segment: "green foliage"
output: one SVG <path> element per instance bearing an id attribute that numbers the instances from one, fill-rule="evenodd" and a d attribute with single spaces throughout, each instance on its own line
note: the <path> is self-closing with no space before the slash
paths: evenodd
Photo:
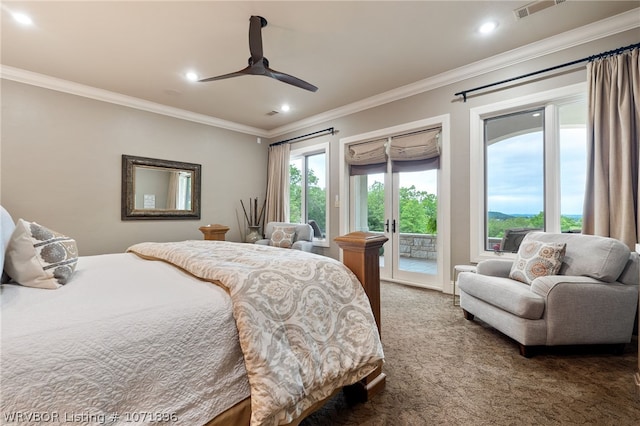
<path id="1" fill-rule="evenodd" d="M 493 212 L 489 212 L 487 224 L 488 228 L 487 236 L 490 238 L 503 238 L 505 230 L 516 228 L 535 228 L 544 229 L 544 213 L 540 211 L 537 215 L 531 216 L 512 216 L 500 213 Z M 580 230 L 582 226 L 582 218 L 578 219 L 566 216 L 561 216 L 561 230 L 564 232 Z"/>
<path id="2" fill-rule="evenodd" d="M 290 221 L 293 223 L 302 223 L 302 179 L 301 170 L 290 164 L 290 192 L 289 196 L 290 200 Z"/>
<path id="3" fill-rule="evenodd" d="M 369 231 L 376 232 L 384 232 L 385 213 L 384 196 L 384 187 L 381 182 L 375 181 L 368 189 L 368 225 Z"/>
<path id="4" fill-rule="evenodd" d="M 311 219 L 315 220 L 322 231 L 326 231 L 326 189 L 320 187 L 318 177 L 314 174 L 312 169 L 307 176 L 307 191 L 306 195 L 307 203 L 306 209 L 307 213 L 307 218 L 302 218 L 302 198 L 303 178 L 301 170 L 294 165 L 290 165 L 290 221 L 296 223 L 301 223 L 306 222 Z"/>
<path id="5" fill-rule="evenodd" d="M 582 218 L 578 219 L 573 218 L 565 216 L 561 216 L 561 232 L 582 231 Z"/>
<path id="6" fill-rule="evenodd" d="M 437 233 L 437 198 L 435 194 L 431 194 L 425 191 L 418 191 L 413 185 L 408 188 L 400 188 L 400 227 L 399 231 L 402 233 L 422 233 L 433 234 Z"/>
<path id="7" fill-rule="evenodd" d="M 437 234 L 437 196 L 424 191 L 418 191 L 413 185 L 408 188 L 400 188 L 400 227 L 399 232 L 408 233 Z M 383 232 L 385 216 L 384 213 L 384 187 L 382 183 L 375 181 L 368 189 L 368 224 L 369 230 L 376 232 Z"/>

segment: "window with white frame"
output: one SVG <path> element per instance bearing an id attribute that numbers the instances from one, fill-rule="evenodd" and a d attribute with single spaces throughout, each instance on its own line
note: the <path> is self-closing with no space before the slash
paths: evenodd
<path id="1" fill-rule="evenodd" d="M 323 143 L 290 151 L 289 214 L 290 221 L 296 223 L 310 223 L 314 229 L 314 244 L 328 247 L 329 215 L 329 143 Z"/>
<path id="2" fill-rule="evenodd" d="M 477 261 L 494 253 L 513 253 L 517 250 L 523 235 L 537 229 L 552 232 L 581 232 L 582 212 L 586 174 L 586 90 L 583 84 L 477 108 L 471 109 L 471 169 L 472 195 L 471 200 L 472 260 Z"/>

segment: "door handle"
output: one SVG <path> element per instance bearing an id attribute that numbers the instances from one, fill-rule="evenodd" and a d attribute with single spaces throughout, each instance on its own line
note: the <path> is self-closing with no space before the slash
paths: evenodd
<path id="1" fill-rule="evenodd" d="M 392 222 L 392 233 L 395 233 L 396 231 L 396 222 L 395 218 Z"/>
<path id="2" fill-rule="evenodd" d="M 387 219 L 385 223 L 385 232 L 387 232 L 388 234 L 389 230 L 389 220 Z"/>

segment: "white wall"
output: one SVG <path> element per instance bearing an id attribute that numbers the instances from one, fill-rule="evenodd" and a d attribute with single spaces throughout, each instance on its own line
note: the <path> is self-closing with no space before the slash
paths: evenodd
<path id="1" fill-rule="evenodd" d="M 123 251 L 131 244 L 143 241 L 170 241 L 203 238 L 198 227 L 212 223 L 219 223 L 231 227 L 226 239 L 239 241 L 241 237 L 237 213 L 241 217 L 240 199 L 264 198 L 266 183 L 267 143 L 257 144 L 255 136 L 235 132 L 2 79 L 1 161 L 0 165 L 1 203 L 14 217 L 34 221 L 75 238 L 81 255 L 88 255 Z M 121 221 L 121 158 L 122 154 L 202 164 L 202 203 L 201 220 Z"/>

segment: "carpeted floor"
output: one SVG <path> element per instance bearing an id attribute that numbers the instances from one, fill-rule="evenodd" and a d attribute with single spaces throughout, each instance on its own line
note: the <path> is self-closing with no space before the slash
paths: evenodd
<path id="1" fill-rule="evenodd" d="M 478 320 L 471 322 L 464 319 L 460 308 L 452 306 L 451 296 L 438 292 L 390 283 L 382 283 L 382 339 L 385 351 L 387 382 L 385 390 L 368 402 L 349 407 L 341 393 L 321 409 L 303 421 L 300 426 L 341 425 L 519 425 L 610 425 L 614 426 L 640 425 L 640 397 L 636 391 L 633 377 L 638 365 L 637 336 L 625 349 L 623 355 L 614 355 L 600 347 L 552 349 L 528 359 L 522 357 L 515 342 Z"/>

